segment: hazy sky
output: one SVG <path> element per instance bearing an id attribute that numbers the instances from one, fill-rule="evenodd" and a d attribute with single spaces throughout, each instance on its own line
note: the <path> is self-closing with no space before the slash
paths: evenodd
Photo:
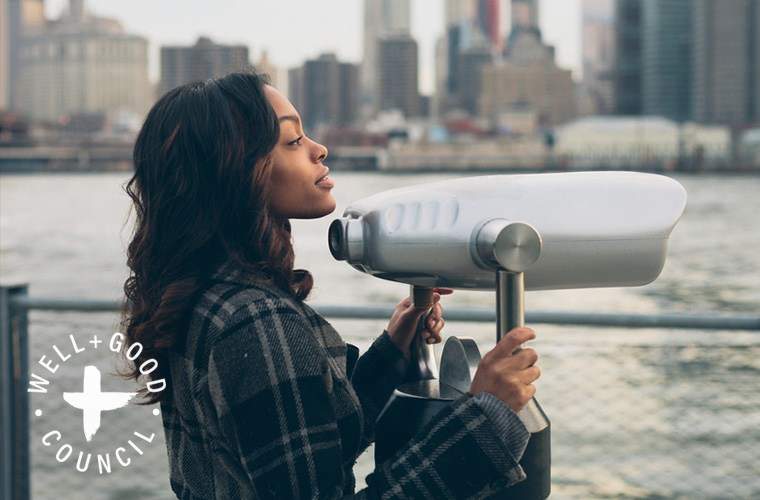
<path id="1" fill-rule="evenodd" d="M 239 43 L 248 45 L 254 63 L 263 49 L 267 49 L 271 61 L 280 67 L 288 68 L 300 65 L 305 59 L 314 57 L 324 52 L 335 52 L 341 60 L 356 62 L 361 60 L 363 0 L 289 0 L 284 2 L 262 0 L 87 0 L 88 9 L 98 15 L 119 18 L 128 31 L 147 37 L 151 43 L 150 77 L 154 81 L 158 79 L 159 47 L 166 44 L 193 44 L 199 35 L 205 35 L 220 43 Z M 580 0 L 540 0 L 542 30 L 547 41 L 555 45 L 560 66 L 572 69 L 576 77 L 580 77 Z M 443 31 L 443 0 L 412 0 L 412 29 L 420 47 L 420 88 L 425 93 L 432 93 L 434 78 L 434 43 Z M 56 17 L 68 6 L 68 0 L 47 0 L 46 9 L 49 16 Z"/>

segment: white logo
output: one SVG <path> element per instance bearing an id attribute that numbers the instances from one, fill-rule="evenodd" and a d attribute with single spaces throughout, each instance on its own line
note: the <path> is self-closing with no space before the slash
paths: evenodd
<path id="1" fill-rule="evenodd" d="M 138 392 L 117 392 L 101 391 L 101 371 L 91 363 L 84 366 L 81 392 L 63 392 L 62 397 L 69 406 L 82 411 L 82 427 L 86 442 L 90 444 L 101 425 L 102 413 L 126 407 Z M 87 472 L 91 463 L 96 464 L 99 474 L 112 473 L 112 456 L 118 465 L 125 467 L 129 466 L 135 453 L 142 456 L 144 450 L 139 446 L 140 440 L 150 445 L 155 437 L 155 433 L 144 434 L 136 430 L 129 436 L 124 445 L 116 444 L 112 453 L 94 453 L 84 449 L 77 450 L 75 468 L 79 472 Z M 68 350 L 53 345 L 54 356 L 41 356 L 37 364 L 54 376 L 62 364 L 88 349 L 87 344 L 92 345 L 92 349 L 98 349 L 100 344 L 106 343 L 95 335 L 81 347 L 72 333 L 68 339 L 71 345 Z M 74 455 L 75 449 L 73 445 L 62 441 L 64 437 L 60 430 L 53 429 L 42 436 L 41 441 L 45 447 L 57 446 L 55 457 L 59 463 L 65 463 Z M 47 394 L 50 380 L 33 372 L 30 375 L 28 392 Z M 107 345 L 109 351 L 120 354 L 124 345 L 124 335 L 116 331 L 111 337 Z M 137 368 L 141 375 L 148 376 L 159 366 L 155 358 L 144 360 Z M 142 354 L 143 346 L 137 342 L 130 345 L 124 354 L 128 361 L 133 362 Z M 151 393 L 158 393 L 166 387 L 166 382 L 163 378 L 147 382 L 145 388 Z M 43 412 L 40 407 L 33 412 L 36 417 L 42 417 Z M 154 416 L 160 415 L 160 410 L 156 407 L 151 411 Z"/>
<path id="2" fill-rule="evenodd" d="M 100 427 L 101 411 L 115 410 L 124 406 L 138 393 L 134 392 L 101 392 L 101 374 L 97 367 L 89 365 L 84 368 L 83 392 L 63 392 L 63 399 L 74 407 L 83 411 L 83 429 L 86 440 L 89 442 Z"/>

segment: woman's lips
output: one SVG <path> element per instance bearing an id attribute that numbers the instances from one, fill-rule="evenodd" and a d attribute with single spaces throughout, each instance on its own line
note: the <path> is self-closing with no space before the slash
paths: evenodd
<path id="1" fill-rule="evenodd" d="M 324 188 L 330 188 L 334 187 L 334 183 L 332 179 L 328 176 L 326 176 L 317 183 L 315 184 L 318 186 Z"/>

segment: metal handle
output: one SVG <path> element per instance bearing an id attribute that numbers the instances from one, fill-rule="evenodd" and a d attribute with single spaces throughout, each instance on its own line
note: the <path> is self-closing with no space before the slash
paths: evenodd
<path id="1" fill-rule="evenodd" d="M 423 314 L 418 322 L 415 334 L 410 346 L 412 364 L 409 369 L 407 378 L 416 380 L 437 379 L 439 375 L 433 344 L 427 344 L 422 336 L 430 311 L 429 310 Z M 433 288 L 410 285 L 410 294 L 413 306 L 430 308 L 433 303 Z"/>

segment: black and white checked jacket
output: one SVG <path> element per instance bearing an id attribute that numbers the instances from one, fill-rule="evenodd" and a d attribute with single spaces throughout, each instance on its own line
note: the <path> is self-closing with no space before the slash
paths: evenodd
<path id="1" fill-rule="evenodd" d="M 170 486 L 179 499 L 199 499 L 424 498 L 444 499 L 484 498 L 526 477 L 518 463 L 528 442 L 528 433 L 513 411 L 491 394 L 465 395 L 440 412 L 426 428 L 392 459 L 378 465 L 366 479 L 367 487 L 356 494 L 352 465 L 374 438 L 374 421 L 405 374 L 408 363 L 384 331 L 360 358 L 356 347 L 345 343 L 329 323 L 309 306 L 225 263 L 215 271 L 212 283 L 194 307 L 185 339 L 168 356 L 171 376 L 170 395 L 161 404 L 170 468 Z"/>

